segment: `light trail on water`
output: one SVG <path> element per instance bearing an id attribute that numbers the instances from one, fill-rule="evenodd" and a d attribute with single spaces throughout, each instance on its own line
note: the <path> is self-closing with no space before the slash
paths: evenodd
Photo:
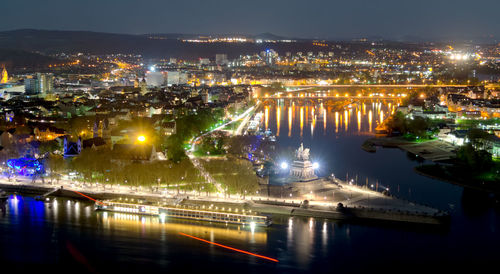
<path id="1" fill-rule="evenodd" d="M 275 262 L 280 262 L 276 259 L 265 256 L 257 254 L 242 250 L 231 247 L 217 243 L 213 242 L 200 238 L 190 235 L 180 232 L 179 233 L 180 235 L 188 237 L 193 239 L 221 247 L 231 250 L 235 251 L 249 255 L 272 261 Z"/>

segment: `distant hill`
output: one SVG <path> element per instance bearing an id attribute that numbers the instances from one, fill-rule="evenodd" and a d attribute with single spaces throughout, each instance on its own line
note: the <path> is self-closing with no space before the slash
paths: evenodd
<path id="1" fill-rule="evenodd" d="M 291 39 L 289 38 L 288 38 L 280 36 L 270 33 L 266 32 L 266 33 L 259 34 L 254 37 L 255 39 L 270 40 L 280 40 Z"/>
<path id="2" fill-rule="evenodd" d="M 316 48 L 308 41 L 301 41 L 297 43 L 274 43 L 270 44 L 236 43 L 184 43 L 176 38 L 194 36 L 179 34 L 153 34 L 139 35 L 104 33 L 84 31 L 58 31 L 44 30 L 25 29 L 0 32 L 0 48 L 7 49 L 15 49 L 50 54 L 63 52 L 68 53 L 76 53 L 81 52 L 95 54 L 109 54 L 113 53 L 140 54 L 147 58 L 177 57 L 191 59 L 205 57 L 214 58 L 216 53 L 226 53 L 231 58 L 246 54 L 253 54 L 271 48 L 283 55 L 286 51 L 296 52 L 294 51 L 325 50 Z M 268 33 L 255 36 L 267 39 L 283 39 L 281 37 Z"/>
<path id="3" fill-rule="evenodd" d="M 62 61 L 55 58 L 36 53 L 15 49 L 0 49 L 0 67 L 6 66 L 8 71 L 14 71 L 21 70 L 25 67 L 35 68 L 40 67 L 38 68 L 46 67 L 50 64 L 60 63 Z"/>

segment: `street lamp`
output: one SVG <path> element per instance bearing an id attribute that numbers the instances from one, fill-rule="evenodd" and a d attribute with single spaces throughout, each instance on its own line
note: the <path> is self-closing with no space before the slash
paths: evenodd
<path id="1" fill-rule="evenodd" d="M 144 143 L 146 141 L 146 137 L 144 135 L 140 135 L 137 137 L 137 141 L 141 143 Z"/>

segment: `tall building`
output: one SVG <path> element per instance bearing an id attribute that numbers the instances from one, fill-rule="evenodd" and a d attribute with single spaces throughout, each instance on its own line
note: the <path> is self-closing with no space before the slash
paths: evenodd
<path id="1" fill-rule="evenodd" d="M 209 65 L 210 63 L 210 62 L 209 58 L 200 58 L 199 60 L 199 64 L 202 65 Z"/>
<path id="2" fill-rule="evenodd" d="M 261 52 L 261 56 L 266 63 L 267 64 L 269 65 L 274 64 L 275 59 L 279 56 L 277 52 L 272 49 L 266 49 L 268 50 L 264 51 Z"/>
<path id="3" fill-rule="evenodd" d="M 209 103 L 210 99 L 210 95 L 208 91 L 208 89 L 204 89 L 201 93 L 202 100 L 204 104 L 205 104 Z"/>
<path id="4" fill-rule="evenodd" d="M 167 74 L 167 85 L 171 86 L 172 85 L 180 85 L 187 84 L 188 77 L 187 73 L 176 71 L 168 71 Z"/>
<path id="5" fill-rule="evenodd" d="M 37 73 L 35 77 L 31 78 L 25 79 L 25 92 L 29 94 L 44 94 L 53 92 L 54 77 L 52 74 L 38 73 Z"/>
<path id="6" fill-rule="evenodd" d="M 227 54 L 216 54 L 216 64 L 219 65 L 226 65 L 228 62 Z"/>
<path id="7" fill-rule="evenodd" d="M 148 86 L 152 86 L 157 87 L 164 85 L 165 79 L 164 73 L 160 72 L 153 72 L 149 71 L 151 72 L 147 72 L 145 78 Z"/>
<path id="8" fill-rule="evenodd" d="M 4 66 L 1 74 L 0 77 L 0 84 L 7 83 L 8 81 L 8 75 L 7 71 L 5 67 Z"/>

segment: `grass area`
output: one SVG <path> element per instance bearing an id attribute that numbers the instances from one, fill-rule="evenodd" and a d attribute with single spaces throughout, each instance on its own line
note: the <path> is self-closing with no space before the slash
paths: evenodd
<path id="1" fill-rule="evenodd" d="M 199 150 L 197 150 L 193 152 L 193 155 L 197 157 L 222 157 L 226 155 L 222 153 L 216 154 L 208 154 L 207 152 Z"/>
<path id="2" fill-rule="evenodd" d="M 462 127 L 467 128 L 476 128 L 480 125 L 495 125 L 500 124 L 500 118 L 493 118 L 491 119 L 458 119 L 457 118 L 456 123 Z"/>
<path id="3" fill-rule="evenodd" d="M 436 138 L 428 137 L 430 138 L 422 138 L 418 136 L 411 134 L 406 134 L 401 137 L 405 140 L 410 141 L 417 143 L 421 143 L 429 141 L 436 140 Z"/>
<path id="4" fill-rule="evenodd" d="M 254 193 L 258 188 L 258 178 L 255 173 L 250 162 L 236 158 L 229 159 L 219 159 L 201 160 L 201 162 L 207 172 L 209 172 L 214 179 L 228 189 L 228 193 L 235 194 Z"/>

